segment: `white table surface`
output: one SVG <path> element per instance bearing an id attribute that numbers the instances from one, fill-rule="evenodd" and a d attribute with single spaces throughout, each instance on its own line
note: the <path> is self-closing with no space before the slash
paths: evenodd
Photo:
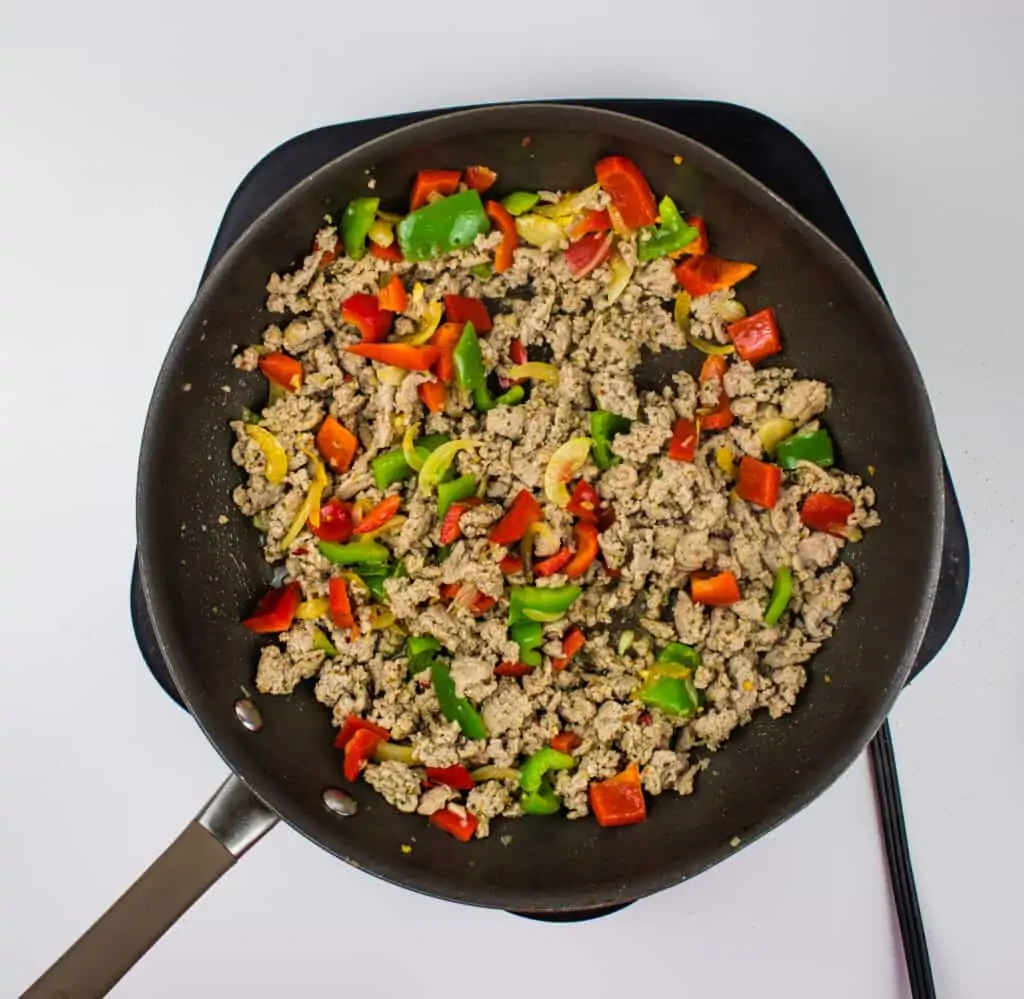
<path id="1" fill-rule="evenodd" d="M 145 672 L 127 618 L 137 452 L 147 402 L 165 347 L 189 301 L 224 205 L 242 174 L 272 146 L 313 126 L 385 113 L 478 101 L 585 95 L 730 99 L 768 113 L 798 132 L 823 160 L 848 208 L 923 369 L 971 535 L 974 578 L 966 610 L 954 637 L 930 669 L 901 698 L 892 716 L 911 839 L 940 996 L 1019 997 L 1024 989 L 1022 803 L 1022 449 L 1010 428 L 1021 424 L 1024 101 L 1021 6 L 1013 0 L 785 2 L 597 2 L 573 16 L 570 2 L 371 6 L 350 36 L 343 3 L 93 2 L 5 3 L 0 14 L 0 292 L 3 565 L 0 574 L 0 996 L 15 995 L 70 943 L 172 838 L 225 774 L 220 758 Z M 279 828 L 203 899 L 114 991 L 124 997 L 348 995 L 361 986 L 376 998 L 454 994 L 622 997 L 640 985 L 673 995 L 887 998 L 908 995 L 866 761 L 860 761 L 808 810 L 706 875 L 595 923 L 555 927 L 442 903 L 397 890 L 337 862 L 286 828 Z"/>

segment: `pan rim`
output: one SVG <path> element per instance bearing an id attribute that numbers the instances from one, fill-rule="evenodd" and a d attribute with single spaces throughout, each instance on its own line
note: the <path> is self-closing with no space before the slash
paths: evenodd
<path id="1" fill-rule="evenodd" d="M 176 651 L 176 640 L 159 613 L 162 595 L 147 552 L 148 518 L 154 505 L 148 500 L 162 484 L 149 458 L 161 405 L 171 391 L 178 359 L 194 338 L 193 321 L 222 278 L 247 251 L 255 233 L 307 192 L 325 173 L 337 171 L 340 163 L 368 158 L 381 149 L 391 155 L 396 144 L 406 148 L 480 128 L 509 128 L 533 118 L 533 127 L 551 127 L 571 119 L 577 128 L 641 142 L 658 149 L 671 144 L 699 168 L 746 197 L 769 215 L 790 225 L 821 262 L 860 301 L 875 323 L 885 326 L 914 393 L 916 409 L 926 432 L 931 535 L 930 558 L 921 598 L 898 669 L 881 695 L 868 732 L 860 744 L 856 740 L 808 783 L 768 813 L 744 841 L 746 846 L 807 806 L 852 764 L 886 717 L 913 664 L 924 635 L 938 586 L 944 517 L 941 452 L 932 411 L 919 367 L 888 305 L 857 265 L 825 234 L 764 184 L 717 152 L 677 131 L 624 113 L 566 103 L 525 103 L 488 106 L 452 111 L 390 131 L 331 160 L 292 187 L 248 226 L 210 271 L 185 314 L 168 349 L 149 404 L 142 440 L 136 498 L 136 521 L 142 590 L 158 646 L 194 720 L 226 763 L 254 793 L 294 829 L 351 865 L 355 861 L 323 842 L 301 822 L 289 817 L 289 797 L 271 776 L 240 767 L 229 747 L 221 746 L 204 720 L 201 694 L 192 685 Z M 582 903 L 577 889 L 551 892 L 501 890 L 501 897 L 484 887 L 461 888 L 449 879 L 442 889 L 414 868 L 401 878 L 360 860 L 356 865 L 396 885 L 459 902 L 538 913 L 595 909 L 646 895 L 688 879 L 736 851 L 724 842 L 720 850 L 707 854 L 697 869 L 681 870 L 685 862 L 663 868 L 640 882 L 596 884 Z"/>

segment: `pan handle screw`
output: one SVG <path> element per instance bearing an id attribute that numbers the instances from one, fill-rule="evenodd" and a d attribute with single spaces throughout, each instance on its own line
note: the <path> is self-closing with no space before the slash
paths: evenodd
<path id="1" fill-rule="evenodd" d="M 325 807 L 332 813 L 341 817 L 348 817 L 354 815 L 358 809 L 358 804 L 354 798 L 346 792 L 335 788 L 328 788 L 323 792 L 322 797 Z"/>
<path id="2" fill-rule="evenodd" d="M 235 702 L 234 708 L 237 719 L 246 729 L 253 732 L 257 732 L 262 728 L 263 720 L 260 711 L 250 699 L 241 699 Z"/>

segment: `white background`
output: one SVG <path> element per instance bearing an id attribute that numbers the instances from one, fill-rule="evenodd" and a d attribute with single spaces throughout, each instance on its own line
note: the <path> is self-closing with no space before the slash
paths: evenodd
<path id="1" fill-rule="evenodd" d="M 0 996 L 23 989 L 172 838 L 225 773 L 217 755 L 145 672 L 127 619 L 137 450 L 148 397 L 167 342 L 188 304 L 224 205 L 239 179 L 273 145 L 317 125 L 428 106 L 555 96 L 670 96 L 732 100 L 764 111 L 797 131 L 821 158 L 844 199 L 923 369 L 969 527 L 975 565 L 967 609 L 952 642 L 898 703 L 893 718 L 911 839 L 940 996 L 1020 997 L 1024 983 L 1022 745 L 1021 420 L 1024 108 L 1021 6 L 1014 0 L 905 0 L 535 3 L 366 5 L 353 24 L 343 3 L 19 2 L 0 4 L 0 462 L 3 553 L 0 583 Z M 821 799 L 778 831 L 700 878 L 591 925 L 551 926 L 445 904 L 393 889 L 337 862 L 281 827 L 212 891 L 115 990 L 123 997 L 372 995 L 377 998 L 463 994 L 620 997 L 640 988 L 671 995 L 886 998 L 907 995 L 866 763 L 862 760 Z"/>

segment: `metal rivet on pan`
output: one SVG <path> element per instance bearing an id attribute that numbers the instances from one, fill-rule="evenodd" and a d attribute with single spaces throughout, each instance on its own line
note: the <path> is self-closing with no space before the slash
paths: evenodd
<path id="1" fill-rule="evenodd" d="M 322 799 L 327 809 L 338 816 L 347 817 L 354 815 L 358 809 L 358 804 L 354 798 L 346 792 L 335 788 L 327 788 L 322 795 Z"/>
<path id="2" fill-rule="evenodd" d="M 241 699 L 236 701 L 234 707 L 236 716 L 240 723 L 248 730 L 254 732 L 258 731 L 262 728 L 263 722 L 261 713 L 251 700 L 247 699 Z"/>

